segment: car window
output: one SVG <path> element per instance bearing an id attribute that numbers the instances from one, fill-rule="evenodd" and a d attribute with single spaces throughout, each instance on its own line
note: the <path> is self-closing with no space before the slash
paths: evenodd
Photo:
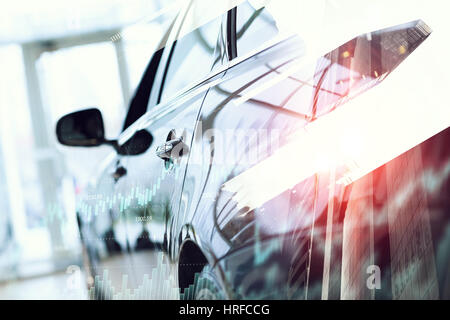
<path id="1" fill-rule="evenodd" d="M 163 28 L 167 28 L 164 35 L 159 44 L 157 50 L 153 54 L 145 70 L 130 102 L 128 110 L 122 130 L 123 131 L 126 129 L 147 112 L 148 104 L 155 80 L 155 76 L 161 61 L 169 33 L 170 33 L 174 25 L 175 17 L 165 19 L 169 22 Z"/>
<path id="2" fill-rule="evenodd" d="M 158 103 L 167 99 L 183 88 L 194 83 L 207 75 L 210 71 L 214 61 L 214 53 L 221 26 L 222 16 L 218 17 L 186 34 L 181 38 L 174 42 L 162 82 L 158 100 Z M 188 19 L 193 19 L 193 12 Z"/>
<path id="3" fill-rule="evenodd" d="M 265 7 L 256 8 L 248 1 L 246 1 L 237 7 L 236 22 L 236 31 L 237 53 L 238 56 L 242 56 L 264 44 L 266 42 L 278 35 L 278 29 L 275 21 L 271 15 Z"/>
<path id="4" fill-rule="evenodd" d="M 123 131 L 127 128 L 143 115 L 146 113 L 151 90 L 153 86 L 156 71 L 162 55 L 163 49 L 159 49 L 159 50 L 155 52 L 143 75 L 135 93 L 130 103 L 128 111 L 122 131 Z"/>

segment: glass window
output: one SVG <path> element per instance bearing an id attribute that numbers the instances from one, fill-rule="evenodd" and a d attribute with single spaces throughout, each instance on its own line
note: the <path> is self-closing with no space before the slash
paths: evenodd
<path id="1" fill-rule="evenodd" d="M 126 58 L 126 68 L 128 69 L 131 92 L 126 92 L 131 95 L 130 100 L 125 102 L 128 108 L 122 131 L 126 129 L 147 112 L 150 96 L 155 79 L 156 72 L 159 66 L 167 37 L 172 27 L 175 17 L 172 11 L 158 19 L 147 24 L 141 24 L 129 27 L 122 31 L 122 35 L 119 47 L 122 45 Z"/>
<path id="2" fill-rule="evenodd" d="M 120 34 L 120 39 L 117 43 L 123 46 L 123 50 L 124 56 L 120 56 L 125 60 L 129 80 L 130 88 L 129 94 L 135 95 L 138 88 L 142 84 L 151 87 L 149 79 L 144 79 L 146 71 L 149 67 L 151 59 L 156 55 L 159 50 L 162 50 L 165 45 L 165 41 L 166 36 L 169 32 L 178 11 L 174 10 L 170 10 L 154 20 L 129 26 L 122 30 Z M 154 78 L 155 71 L 151 74 Z M 145 112 L 147 108 L 147 104 L 145 104 Z M 130 104 L 130 101 L 125 102 Z"/>
<path id="3" fill-rule="evenodd" d="M 53 126 L 61 116 L 71 112 L 91 107 L 95 107 L 101 110 L 105 124 L 105 132 L 108 137 L 115 138 L 119 134 L 124 116 L 125 110 L 122 97 L 116 58 L 112 42 L 105 42 L 66 48 L 51 52 L 45 52 L 36 63 L 40 77 L 44 104 L 49 113 L 50 122 Z M 70 148 L 70 155 L 67 159 L 67 165 L 70 171 L 79 179 L 79 183 L 83 185 L 90 179 L 90 175 L 99 161 L 105 157 L 111 150 L 108 146 L 102 146 L 94 153 L 84 148 Z"/>
<path id="4" fill-rule="evenodd" d="M 211 21 L 195 29 L 176 41 L 172 48 L 173 51 L 168 63 L 168 68 L 165 70 L 166 74 L 161 87 L 161 95 L 159 101 L 163 101 L 185 87 L 194 83 L 207 75 L 210 71 L 214 61 L 214 53 L 218 36 L 220 31 L 222 16 L 219 16 Z M 187 19 L 195 20 L 194 10 L 188 13 Z M 193 22 L 187 21 L 184 25 L 189 25 Z"/>
<path id="5" fill-rule="evenodd" d="M 39 174 L 39 162 L 47 155 L 51 155 L 51 151 L 36 149 L 35 138 L 32 128 L 32 123 L 27 98 L 27 90 L 22 50 L 19 45 L 11 45 L 0 48 L 0 65 L 2 72 L 0 79 L 0 138 L 0 184 L 2 217 L 0 221 L 0 259 L 1 279 L 10 278 L 27 271 L 21 269 L 25 263 L 42 261 L 51 257 L 51 247 L 49 231 L 46 222 L 46 210 L 42 185 Z"/>
<path id="6" fill-rule="evenodd" d="M 237 7 L 236 26 L 236 30 L 237 52 L 238 56 L 244 55 L 260 46 L 275 37 L 278 33 L 278 29 L 275 21 L 271 15 L 265 7 L 257 9 L 247 1 Z"/>
<path id="7" fill-rule="evenodd" d="M 167 26 L 157 22 L 153 22 L 148 24 L 129 27 L 123 31 L 121 41 L 123 42 L 127 67 L 129 73 L 130 87 L 132 91 L 131 94 L 137 88 L 145 70 L 154 52 L 158 50 L 158 45 L 167 29 Z"/>
<path id="8" fill-rule="evenodd" d="M 111 42 L 98 43 L 66 48 L 52 52 L 45 52 L 40 58 L 37 66 L 42 79 L 43 97 L 49 111 L 52 120 L 56 122 L 61 116 L 74 111 L 89 107 L 99 108 L 102 112 L 105 123 L 105 131 L 108 136 L 116 137 L 120 130 L 121 121 L 125 109 L 123 105 L 116 58 L 114 48 Z"/>

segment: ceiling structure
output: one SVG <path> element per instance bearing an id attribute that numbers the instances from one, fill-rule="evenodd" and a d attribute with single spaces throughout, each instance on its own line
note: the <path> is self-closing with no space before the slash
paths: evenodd
<path id="1" fill-rule="evenodd" d="M 100 31 L 119 29 L 151 16 L 166 6 L 176 1 L 174 0 L 80 0 L 75 1 L 47 0 L 34 1 L 24 0 L 4 1 L 0 6 L 0 44 L 19 43 L 51 40 L 57 38 L 78 36 Z"/>

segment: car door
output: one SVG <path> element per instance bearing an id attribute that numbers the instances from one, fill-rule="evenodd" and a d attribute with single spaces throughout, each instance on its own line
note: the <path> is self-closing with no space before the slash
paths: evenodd
<path id="1" fill-rule="evenodd" d="M 171 140 L 182 137 L 184 150 L 188 150 L 198 111 L 208 90 L 204 90 L 213 79 L 201 83 L 212 68 L 222 62 L 224 51 L 219 48 L 223 17 L 219 16 L 191 31 L 185 22 L 200 14 L 197 8 L 187 5 L 180 12 L 161 43 L 160 49 L 155 52 L 136 91 L 124 123 L 124 132 L 119 138 L 119 143 L 124 145 L 133 140 L 136 131 L 148 133 L 144 136 L 153 140 L 147 151 L 137 155 L 125 155 L 111 154 L 98 170 L 79 205 L 78 211 L 79 223 L 86 249 L 85 254 L 90 265 L 89 272 L 89 285 L 95 285 L 90 295 L 94 298 L 107 298 L 111 288 L 122 288 L 122 294 L 127 294 L 128 288 L 138 288 L 157 266 L 156 264 L 161 257 L 160 250 L 167 250 L 167 220 L 171 218 L 176 211 L 180 197 L 186 157 L 178 153 L 178 157 L 163 159 L 158 157 L 156 152 L 158 148 Z"/>
<path id="2" fill-rule="evenodd" d="M 201 82 L 221 58 L 222 51 L 217 45 L 221 43 L 222 15 L 178 38 L 183 31 L 185 21 L 190 20 L 189 16 L 199 14 L 194 8 L 189 8 L 178 17 L 181 22 L 178 30 L 174 30 L 169 38 L 169 42 L 162 55 L 162 59 L 155 76 L 158 86 L 153 87 L 149 101 L 148 112 L 140 118 L 137 122 L 124 132 L 123 144 L 127 142 L 127 137 L 133 136 L 134 131 L 145 130 L 153 135 L 153 143 L 144 154 L 121 157 L 120 164 L 126 169 L 126 174 L 116 184 L 115 194 L 120 197 L 119 214 L 126 227 L 128 249 L 133 260 L 133 270 L 137 285 L 141 284 L 145 274 L 149 275 L 151 268 L 155 268 L 160 250 L 166 251 L 174 244 L 170 242 L 170 222 L 179 218 L 177 215 L 183 184 L 185 168 L 195 125 L 201 105 L 207 92 L 208 83 L 215 80 L 211 79 Z M 157 156 L 161 149 L 167 147 L 170 142 L 178 139 L 182 140 L 175 150 L 164 157 Z M 171 255 L 172 260 L 176 257 Z"/>

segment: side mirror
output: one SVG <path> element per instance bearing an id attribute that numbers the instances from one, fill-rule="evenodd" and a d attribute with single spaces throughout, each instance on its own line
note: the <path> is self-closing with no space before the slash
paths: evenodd
<path id="1" fill-rule="evenodd" d="M 58 141 L 63 145 L 72 146 L 78 146 L 89 147 L 98 146 L 105 143 L 103 119 L 100 110 L 93 108 L 67 114 L 58 121 L 56 127 L 56 133 Z"/>
<path id="2" fill-rule="evenodd" d="M 148 150 L 151 145 L 153 141 L 153 137 L 147 130 L 143 129 L 143 130 L 136 131 L 132 137 L 122 145 L 117 147 L 116 150 L 119 154 L 124 155 L 138 155 L 143 153 Z"/>
<path id="3" fill-rule="evenodd" d="M 105 144 L 111 145 L 119 155 L 138 155 L 144 153 L 151 145 L 153 141 L 153 136 L 146 130 L 142 130 L 138 131 L 129 139 L 123 145 L 119 146 L 117 140 L 107 140 L 104 136 L 104 126 L 101 113 L 97 108 L 92 108 L 71 113 L 64 116 L 57 122 L 56 129 L 57 139 L 61 144 L 69 146 L 77 146 L 88 147 L 99 146 Z"/>

